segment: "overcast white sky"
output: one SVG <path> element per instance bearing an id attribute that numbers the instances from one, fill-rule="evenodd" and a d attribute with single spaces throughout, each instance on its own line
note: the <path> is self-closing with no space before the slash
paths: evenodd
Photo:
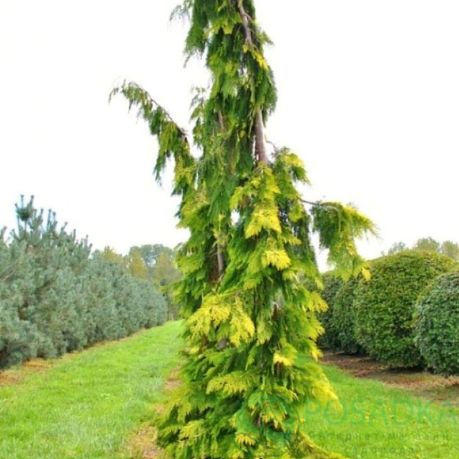
<path id="1" fill-rule="evenodd" d="M 364 256 L 373 257 L 399 239 L 409 244 L 424 236 L 459 241 L 458 193 L 459 107 L 459 0 L 334 0 L 257 0 L 259 20 L 276 44 L 269 52 L 279 91 L 278 109 L 268 126 L 268 137 L 277 144 L 290 146 L 304 159 L 313 185 L 305 197 L 353 202 L 379 226 L 382 241 L 373 240 L 361 245 Z M 179 0 L 0 0 L 0 225 L 14 226 L 14 204 L 21 194 L 34 194 L 39 207 L 50 207 L 82 237 L 87 234 L 97 249 L 109 245 L 124 253 L 133 245 L 157 242 L 172 246 L 186 238 L 186 233 L 176 230 L 174 216 L 178 202 L 169 197 L 171 187 L 155 185 L 152 175 L 156 144 L 144 124 L 129 113 L 122 98 L 109 105 L 107 96 L 116 81 L 133 79 L 151 92 L 183 126 L 187 126 L 191 86 L 206 80 L 198 62 L 184 70 L 182 52 L 185 26 L 168 23 L 169 13 Z"/>

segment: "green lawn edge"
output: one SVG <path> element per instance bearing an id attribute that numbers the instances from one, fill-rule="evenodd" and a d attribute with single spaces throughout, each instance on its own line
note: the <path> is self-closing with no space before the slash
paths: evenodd
<path id="1" fill-rule="evenodd" d="M 163 388 L 168 374 L 179 362 L 181 322 L 173 322 L 140 333 L 130 338 L 110 343 L 75 354 L 54 362 L 44 371 L 32 374 L 26 371 L 22 380 L 17 384 L 0 387 L 0 459 L 128 459 L 126 442 L 131 434 L 149 417 L 153 404 L 164 401 L 165 395 Z"/>

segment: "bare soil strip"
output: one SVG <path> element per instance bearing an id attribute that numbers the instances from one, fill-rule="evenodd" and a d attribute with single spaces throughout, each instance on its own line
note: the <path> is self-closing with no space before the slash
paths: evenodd
<path id="1" fill-rule="evenodd" d="M 153 420 L 156 415 L 160 415 L 164 410 L 165 406 L 164 404 L 157 404 L 152 407 L 152 420 L 147 422 L 133 435 L 128 444 L 128 450 L 133 459 L 156 459 L 161 455 L 162 451 L 156 444 L 157 435 L 157 431 Z M 164 389 L 166 392 L 170 392 L 179 387 L 181 383 L 179 376 L 179 368 L 175 368 L 170 374 L 165 384 Z"/>
<path id="2" fill-rule="evenodd" d="M 448 399 L 452 403 L 459 406 L 459 377 L 446 377 L 434 374 L 424 371 L 405 369 L 398 369 L 390 368 L 366 356 L 358 356 L 330 353 L 325 353 L 322 362 L 326 364 L 334 365 L 347 373 L 359 378 L 365 378 L 378 380 L 389 386 L 408 390 L 416 396 L 436 401 L 440 403 Z"/>

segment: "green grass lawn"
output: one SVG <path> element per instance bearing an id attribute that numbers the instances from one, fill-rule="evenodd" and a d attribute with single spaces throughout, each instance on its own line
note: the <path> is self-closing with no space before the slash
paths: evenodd
<path id="1" fill-rule="evenodd" d="M 355 378 L 332 366 L 324 366 L 325 371 L 340 399 L 340 403 L 330 403 L 327 410 L 312 402 L 305 414 L 307 430 L 316 443 L 328 450 L 340 453 L 350 458 L 393 459 L 403 458 L 418 459 L 459 459 L 459 409 L 454 401 L 436 402 L 415 397 L 407 391 L 388 387 L 381 382 Z"/>
<path id="2" fill-rule="evenodd" d="M 130 459 L 129 444 L 133 436 L 151 417 L 152 405 L 163 402 L 167 396 L 163 389 L 167 375 L 179 363 L 180 323 L 175 322 L 144 332 L 123 341 L 104 345 L 44 365 L 45 369 L 39 373 L 26 368 L 10 371 L 0 381 L 7 381 L 6 386 L 0 386 L 0 459 Z M 336 403 L 330 405 L 329 411 L 311 404 L 306 419 L 306 429 L 316 443 L 328 450 L 338 452 L 349 458 L 390 459 L 459 459 L 459 409 L 450 405 L 417 398 L 408 391 L 390 388 L 380 382 L 355 378 L 332 366 L 323 366 L 345 409 L 341 413 L 335 409 Z M 8 385 L 8 381 L 20 376 L 21 381 Z M 394 400 L 404 400 L 399 402 L 394 414 Z"/>
<path id="3" fill-rule="evenodd" d="M 0 386 L 0 459 L 124 459 L 128 457 L 126 443 L 129 437 L 151 413 L 152 404 L 163 401 L 165 395 L 162 390 L 169 371 L 178 364 L 181 342 L 178 338 L 180 324 L 175 322 L 141 333 L 131 338 L 91 349 L 79 354 L 64 357 L 41 372 L 30 373 L 25 368 L 23 380 L 17 384 Z M 21 369 L 16 374 L 21 375 Z"/>

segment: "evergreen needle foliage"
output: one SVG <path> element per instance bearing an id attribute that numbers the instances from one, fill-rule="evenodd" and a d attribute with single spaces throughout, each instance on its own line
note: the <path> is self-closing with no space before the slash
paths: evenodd
<path id="1" fill-rule="evenodd" d="M 329 261 L 343 278 L 367 272 L 365 263 L 356 251 L 355 238 L 375 231 L 372 222 L 352 207 L 323 202 L 305 204 L 296 186 L 308 182 L 303 161 L 287 147 L 268 152 L 264 125 L 277 104 L 273 73 L 264 56 L 264 48 L 271 41 L 258 24 L 253 0 L 186 0 L 174 13 L 188 18 L 190 25 L 185 48 L 187 57 L 203 57 L 211 76 L 211 87 L 197 90 L 192 103 L 193 142 L 154 99 L 136 83 L 126 82 L 113 90 L 112 95 L 122 94 L 146 121 L 160 145 L 155 169 L 158 180 L 168 159 L 175 160 L 174 193 L 182 197 L 178 215 L 180 227 L 189 229 L 190 238 L 179 250 L 178 263 L 183 276 L 176 291 L 185 320 L 187 345 L 182 387 L 177 390 L 159 427 L 159 442 L 168 457 L 176 459 L 261 457 L 257 445 L 270 445 L 280 431 L 288 436 L 298 426 L 288 422 L 286 412 L 268 429 L 256 429 L 264 422 L 263 391 L 273 392 L 285 398 L 303 415 L 307 399 L 327 400 L 335 396 L 321 368 L 300 358 L 305 354 L 317 358 L 321 355 L 314 341 L 324 331 L 315 314 L 327 307 L 318 293 L 305 289 L 303 279 L 309 279 L 316 285 L 322 284 L 311 239 L 312 232 L 318 233 L 322 247 L 329 250 Z M 295 443 L 285 457 L 335 457 L 319 451 L 301 429 Z M 241 410 L 255 429 L 252 437 L 245 435 L 241 427 L 233 423 L 234 415 Z M 192 142 L 199 154 L 191 155 Z"/>
<path id="2" fill-rule="evenodd" d="M 33 198 L 26 204 L 23 199 L 16 207 L 18 228 L 11 233 L 11 238 L 6 240 L 4 231 L 0 231 L 0 369 L 36 357 L 48 358 L 93 345 L 97 342 L 125 337 L 139 330 L 163 323 L 166 319 L 166 305 L 161 295 L 151 282 L 132 276 L 116 259 L 123 259 L 119 255 L 105 251 L 91 254 L 91 248 L 87 240 L 77 240 L 75 232 L 68 232 L 65 226 L 59 226 L 54 213 L 50 211 L 47 217 L 33 206 Z"/>

